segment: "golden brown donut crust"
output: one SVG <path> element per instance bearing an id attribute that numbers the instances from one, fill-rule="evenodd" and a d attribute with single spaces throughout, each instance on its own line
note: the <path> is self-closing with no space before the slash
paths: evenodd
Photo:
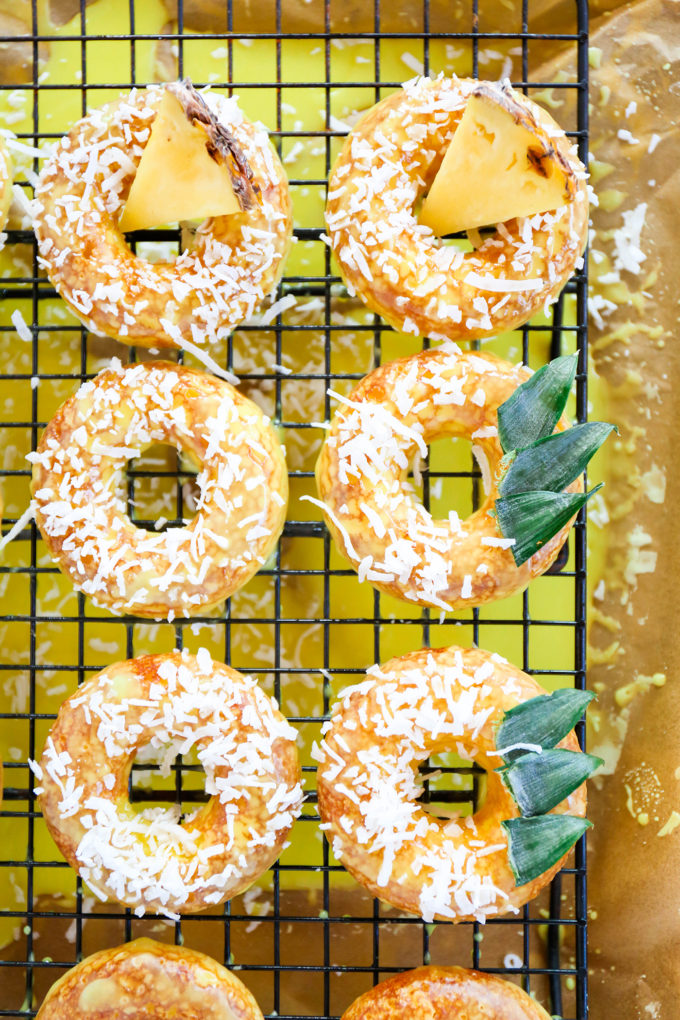
<path id="1" fill-rule="evenodd" d="M 318 809 L 334 853 L 348 871 L 376 897 L 426 920 L 478 921 L 509 912 L 516 912 L 550 882 L 568 855 L 535 880 L 517 887 L 508 859 L 507 835 L 500 821 L 519 816 L 517 805 L 495 769 L 503 762 L 496 749 L 495 730 L 508 709 L 546 692 L 537 682 L 496 654 L 453 646 L 436 650 L 424 649 L 391 660 L 368 671 L 365 681 L 345 691 L 334 706 L 318 753 Z M 420 788 L 415 782 L 416 766 L 430 756 L 447 751 L 458 752 L 481 766 L 487 772 L 487 794 L 482 807 L 470 818 L 445 822 L 428 815 L 418 803 Z M 585 816 L 585 784 L 553 811 Z M 573 730 L 559 746 L 579 750 Z"/>
<path id="2" fill-rule="evenodd" d="M 54 415 L 29 459 L 33 461 L 32 493 L 36 504 L 36 519 L 51 556 L 77 587 L 110 612 L 169 619 L 203 613 L 220 604 L 257 572 L 275 545 L 284 525 L 288 494 L 285 455 L 272 426 L 257 405 L 219 378 L 166 361 L 125 366 L 115 363 L 83 386 Z M 201 491 L 196 516 L 187 526 L 154 533 L 135 527 L 118 492 L 127 461 L 154 443 L 167 443 L 187 451 L 201 468 L 197 481 Z"/>
<path id="3" fill-rule="evenodd" d="M 263 1020 L 263 1016 L 252 994 L 234 974 L 203 953 L 184 947 L 159 943 L 146 937 L 126 944 L 92 954 L 73 967 L 50 988 L 37 1015 L 42 1020 L 129 1020 L 133 1016 L 143 1016 L 146 1020 L 208 1020 Z"/>
<path id="4" fill-rule="evenodd" d="M 418 604 L 446 610 L 463 609 L 504 598 L 526 588 L 532 578 L 542 575 L 556 558 L 569 533 L 572 521 L 519 568 L 491 513 L 498 494 L 496 474 L 503 454 L 497 434 L 497 409 L 531 373 L 485 352 L 457 352 L 446 345 L 380 366 L 362 380 L 336 412 L 316 466 L 317 485 L 326 523 L 339 549 L 361 576 L 381 591 Z M 483 468 L 485 496 L 482 506 L 467 519 L 435 520 L 415 498 L 407 480 L 408 467 L 433 439 L 445 436 L 461 436 L 470 439 Z M 580 477 L 567 491 L 583 491 Z M 568 419 L 563 415 L 556 430 L 568 427 Z"/>
<path id="5" fill-rule="evenodd" d="M 195 657 L 185 652 L 146 656 L 114 664 L 82 685 L 62 706 L 50 733 L 37 771 L 41 807 L 45 821 L 62 854 L 100 899 L 113 899 L 138 911 L 155 910 L 174 917 L 220 903 L 248 887 L 279 855 L 302 803 L 296 733 L 254 680 L 212 659 L 204 649 Z M 178 751 L 185 753 L 193 746 L 205 771 L 210 800 L 181 823 L 166 809 L 136 810 L 128 800 L 128 779 L 138 751 L 148 747 L 163 755 L 162 765 L 168 770 Z"/>
<path id="6" fill-rule="evenodd" d="M 173 262 L 151 264 L 131 251 L 117 225 L 164 89 L 153 85 L 114 102 L 78 121 L 58 145 L 42 171 L 36 191 L 35 228 L 42 264 L 65 302 L 89 329 L 131 344 L 168 348 L 181 347 L 184 341 L 200 345 L 227 337 L 240 322 L 252 315 L 280 278 L 292 238 L 292 215 L 286 175 L 263 127 L 251 124 L 242 116 L 234 100 L 211 94 L 206 100 L 214 104 L 220 120 L 234 136 L 246 156 L 262 194 L 262 203 L 247 212 L 205 220 L 199 227 L 192 247 Z"/>
<path id="7" fill-rule="evenodd" d="M 512 96 L 524 109 L 540 138 L 547 138 L 574 175 L 574 199 L 560 209 L 533 217 L 506 221 L 474 251 L 463 253 L 445 244 L 417 220 L 412 209 L 433 181 L 464 110 L 468 95 L 481 84 L 477 80 L 438 77 L 415 79 L 374 106 L 351 131 L 329 177 L 326 219 L 330 242 L 348 288 L 397 330 L 438 339 L 465 340 L 489 337 L 518 326 L 556 299 L 580 259 L 587 240 L 588 207 L 585 171 L 566 135 L 544 110 L 513 89 Z M 486 83 L 488 88 L 500 89 L 498 83 Z"/>
<path id="8" fill-rule="evenodd" d="M 549 1016 L 541 1006 L 517 985 L 493 975 L 459 967 L 425 966 L 395 976 L 382 982 L 356 1000 L 344 1013 L 341 1020 L 446 1020 L 453 1018 L 460 1020 L 550 1020 Z"/>

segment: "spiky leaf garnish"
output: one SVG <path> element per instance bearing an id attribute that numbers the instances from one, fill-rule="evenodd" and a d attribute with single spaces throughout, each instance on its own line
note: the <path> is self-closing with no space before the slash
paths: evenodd
<path id="1" fill-rule="evenodd" d="M 534 442 L 551 434 L 564 410 L 576 373 L 578 355 L 560 356 L 539 369 L 510 396 L 498 409 L 498 429 L 500 442 L 504 452 L 523 449 Z"/>
<path id="2" fill-rule="evenodd" d="M 498 487 L 502 497 L 537 490 L 561 492 L 583 472 L 592 457 L 615 428 L 612 424 L 601 422 L 587 422 L 538 440 L 529 447 L 517 452 Z"/>
<path id="3" fill-rule="evenodd" d="M 564 814 L 548 814 L 573 793 L 602 763 L 601 759 L 583 752 L 555 747 L 568 733 L 582 715 L 594 695 L 571 689 L 564 689 L 545 696 L 541 695 L 510 710 L 505 714 L 496 732 L 496 746 L 505 764 L 497 769 L 519 808 L 522 817 L 501 822 L 508 835 L 508 859 L 517 884 L 523 885 L 547 871 L 569 850 L 590 824 L 587 820 Z"/>
<path id="4" fill-rule="evenodd" d="M 555 747 L 575 726 L 595 696 L 592 692 L 563 687 L 548 695 L 542 695 L 521 703 L 506 712 L 496 732 L 496 745 L 506 765 L 536 746 L 546 749 Z"/>
<path id="5" fill-rule="evenodd" d="M 563 490 L 583 473 L 588 463 L 616 426 L 602 422 L 585 423 L 555 434 L 553 432 L 564 410 L 575 375 L 578 355 L 568 355 L 556 359 L 540 369 L 518 388 L 498 409 L 498 434 L 504 454 L 498 486 L 499 496 L 495 503 L 495 513 L 500 531 L 505 538 L 514 539 L 512 553 L 517 567 L 525 562 L 565 526 L 600 486 L 587 493 L 567 493 Z"/>
<path id="6" fill-rule="evenodd" d="M 546 814 L 568 797 L 603 763 L 602 759 L 582 752 L 559 748 L 554 748 L 525 754 L 500 770 L 501 778 L 510 791 L 523 816 L 528 817 Z"/>
<path id="7" fill-rule="evenodd" d="M 562 529 L 569 521 L 602 486 L 600 484 L 587 493 L 559 493 L 540 491 L 517 493 L 507 497 L 499 497 L 495 503 L 495 511 L 499 527 L 504 537 L 515 539 L 512 550 L 516 565 L 520 565 L 531 557 L 550 539 Z"/>
<path id="8" fill-rule="evenodd" d="M 586 819 L 564 814 L 550 814 L 527 818 L 523 817 L 506 820 L 501 823 L 508 835 L 508 855 L 510 865 L 518 885 L 523 885 L 542 875 L 560 860 L 592 824 Z"/>

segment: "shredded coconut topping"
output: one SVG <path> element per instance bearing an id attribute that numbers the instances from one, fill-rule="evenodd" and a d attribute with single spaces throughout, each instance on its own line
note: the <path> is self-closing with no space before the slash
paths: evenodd
<path id="1" fill-rule="evenodd" d="M 149 134 L 163 88 L 152 85 L 104 108 L 92 111 L 61 141 L 42 172 L 36 192 L 34 219 L 41 261 L 55 286 L 89 329 L 132 343 L 153 341 L 154 345 L 175 347 L 190 343 L 199 346 L 226 338 L 237 325 L 251 316 L 278 282 L 290 244 L 292 228 L 286 176 L 263 128 L 245 120 L 235 100 L 210 93 L 203 94 L 206 102 L 242 148 L 261 190 L 262 204 L 241 215 L 208 219 L 199 226 L 191 246 L 173 262 L 150 264 L 122 245 L 117 223 Z"/>
<path id="2" fill-rule="evenodd" d="M 286 835 L 301 810 L 302 800 L 294 730 L 279 712 L 275 701 L 262 691 L 253 679 L 213 661 L 205 648 L 194 657 L 185 651 L 118 663 L 92 679 L 65 703 L 48 739 L 37 773 L 42 779 L 41 801 L 46 819 L 60 847 L 96 896 L 132 906 L 139 916 L 149 908 L 175 918 L 179 910 L 196 910 L 225 900 L 250 884 L 280 853 Z M 158 808 L 135 810 L 127 796 L 128 773 L 139 749 L 145 748 L 145 758 L 159 758 L 161 774 L 168 775 L 175 756 L 194 748 L 206 774 L 206 790 L 211 801 L 180 823 L 179 812 Z"/>
<path id="3" fill-rule="evenodd" d="M 396 328 L 413 334 L 452 339 L 491 336 L 516 325 L 556 299 L 584 249 L 587 226 L 587 206 L 584 169 L 567 137 L 557 129 L 541 109 L 516 92 L 512 94 L 535 118 L 538 132 L 548 136 L 572 169 L 577 189 L 575 199 L 556 210 L 499 224 L 496 232 L 474 251 L 465 253 L 445 244 L 413 216 L 417 199 L 427 190 L 452 138 L 476 80 L 438 77 L 413 79 L 375 108 L 371 117 L 351 132 L 330 178 L 326 216 L 329 239 L 351 294 L 355 293 Z"/>
<path id="4" fill-rule="evenodd" d="M 501 537 L 490 511 L 497 494 L 493 478 L 502 454 L 497 434 L 497 408 L 526 377 L 526 371 L 492 356 L 438 349 L 380 367 L 361 382 L 350 398 L 328 391 L 341 405 L 335 415 L 319 461 L 317 473 L 320 497 L 327 522 L 341 549 L 358 572 L 360 578 L 400 597 L 447 611 L 501 597 L 525 584 L 509 550 L 513 542 Z M 446 519 L 437 519 L 418 501 L 407 476 L 414 459 L 426 455 L 429 441 L 444 435 L 462 435 L 475 440 L 474 454 L 485 466 L 485 504 L 474 514 L 463 522 L 453 510 Z M 481 563 L 487 563 L 487 571 L 477 570 Z"/>
<path id="5" fill-rule="evenodd" d="M 52 554 L 78 588 L 115 613 L 135 613 L 148 616 L 192 615 L 218 604 L 249 579 L 266 560 L 283 526 L 287 501 L 287 479 L 284 455 L 273 428 L 257 406 L 225 382 L 203 373 L 167 363 L 148 363 L 124 366 L 114 359 L 112 366 L 82 386 L 49 423 L 36 452 L 31 453 L 36 520 Z M 200 464 L 195 518 L 186 526 L 151 532 L 136 527 L 128 517 L 122 483 L 126 463 L 154 443 L 169 443 L 185 450 Z"/>
<path id="6" fill-rule="evenodd" d="M 369 669 L 365 680 L 341 693 L 315 756 L 319 763 L 319 803 L 324 825 L 336 856 L 383 898 L 430 921 L 436 918 L 485 920 L 489 916 L 515 910 L 537 891 L 515 886 L 507 858 L 507 838 L 499 822 L 516 814 L 516 807 L 494 771 L 496 767 L 495 726 L 510 707 L 543 692 L 539 685 L 515 668 L 492 660 L 486 652 L 453 648 L 435 651 L 423 650 Z M 423 788 L 415 767 L 430 755 L 451 750 L 489 770 L 487 802 L 493 801 L 494 810 L 482 809 L 477 815 L 443 820 L 426 813 L 419 799 Z"/>

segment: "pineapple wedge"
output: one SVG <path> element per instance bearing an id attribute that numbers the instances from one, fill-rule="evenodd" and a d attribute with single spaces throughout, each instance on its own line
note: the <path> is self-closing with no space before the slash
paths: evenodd
<path id="1" fill-rule="evenodd" d="M 420 221 L 439 235 L 490 225 L 555 209 L 567 203 L 574 192 L 573 175 L 566 161 L 551 143 L 543 126 L 538 124 L 527 107 L 516 100 L 509 91 L 480 86 L 471 95 L 436 176 L 422 206 Z"/>
<path id="2" fill-rule="evenodd" d="M 161 226 L 170 223 L 238 213 L 250 207 L 257 198 L 258 190 L 252 183 L 250 169 L 242 153 L 231 136 L 216 120 L 200 96 L 187 81 L 165 89 L 152 125 L 151 132 L 138 166 L 119 224 L 119 229 L 124 232 Z"/>

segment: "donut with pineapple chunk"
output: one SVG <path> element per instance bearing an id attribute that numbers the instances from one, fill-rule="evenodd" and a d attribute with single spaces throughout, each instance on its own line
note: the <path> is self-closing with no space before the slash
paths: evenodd
<path id="1" fill-rule="evenodd" d="M 133 91 L 127 96 L 88 114 L 61 140 L 42 171 L 36 191 L 35 229 L 42 266 L 65 302 L 88 328 L 126 343 L 157 347 L 201 346 L 223 338 L 257 309 L 279 280 L 292 238 L 292 216 L 286 175 L 263 127 L 247 122 L 234 99 L 195 91 L 187 81 Z M 164 173 L 182 174 L 180 190 L 165 182 L 169 196 L 166 223 L 190 214 L 182 191 L 193 187 L 198 204 L 193 215 L 205 218 L 177 259 L 153 264 L 134 254 L 127 244 L 119 221 L 147 147 L 154 138 L 154 123 L 169 102 L 176 105 L 175 117 L 163 121 L 158 162 L 144 174 L 151 191 L 137 200 L 137 208 L 158 200 L 153 190 L 164 187 Z M 171 162 L 172 148 L 161 148 L 165 138 L 176 132 L 182 146 L 183 122 L 200 137 L 196 160 L 222 169 L 224 182 L 233 185 L 232 203 L 226 215 L 217 215 L 204 204 L 206 182 L 203 170 L 192 176 L 189 153 L 179 148 Z M 132 230 L 136 220 L 132 215 L 123 226 Z"/>
<path id="2" fill-rule="evenodd" d="M 257 405 L 219 378 L 169 362 L 149 362 L 124 366 L 114 359 L 112 365 L 87 382 L 56 412 L 29 458 L 33 463 L 32 489 L 36 520 L 51 556 L 76 587 L 112 613 L 171 619 L 209 612 L 250 579 L 265 562 L 283 529 L 289 492 L 285 456 L 273 427 Z M 200 469 L 196 480 L 199 490 L 195 518 L 184 526 L 161 531 L 138 528 L 127 514 L 122 478 L 128 461 L 155 443 L 172 444 L 190 456 Z"/>
<path id="3" fill-rule="evenodd" d="M 186 947 L 157 942 L 148 938 L 139 938 L 129 943 L 97 952 L 85 958 L 65 973 L 49 990 L 37 1015 L 42 1020 L 101 1020 L 115 1020 L 123 1016 L 144 1016 L 158 1020 L 175 1020 L 179 1016 L 199 1020 L 263 1020 L 263 1015 L 250 991 L 234 974 L 203 953 Z"/>
<path id="4" fill-rule="evenodd" d="M 411 1020 L 415 1017 L 427 1017 L 436 1020 L 452 1017 L 463 1017 L 467 1020 L 551 1020 L 545 1010 L 529 995 L 515 984 L 493 975 L 454 966 L 424 966 L 388 978 L 356 999 L 343 1015 L 341 1020 Z"/>
<path id="5" fill-rule="evenodd" d="M 566 135 L 544 110 L 508 86 L 462 78 L 417 78 L 370 109 L 350 133 L 330 175 L 326 219 L 330 243 L 348 288 L 397 330 L 438 339 L 469 340 L 493 336 L 518 326 L 555 300 L 580 260 L 586 243 L 588 208 L 585 171 Z M 442 242 L 438 234 L 482 225 L 496 226 L 492 236 L 478 237 L 476 249 L 465 252 Z M 459 191 L 466 213 L 454 223 L 448 216 Z M 466 138 L 461 153 L 455 150 L 458 127 Z M 420 219 L 416 210 L 425 195 Z M 507 169 L 508 181 L 505 185 L 502 170 Z"/>
<path id="6" fill-rule="evenodd" d="M 114 664 L 82 685 L 61 707 L 36 770 L 41 785 L 39 796 L 44 819 L 62 854 L 100 899 L 117 901 L 141 914 L 150 910 L 173 916 L 221 903 L 245 889 L 278 858 L 302 802 L 295 731 L 253 679 L 213 660 L 203 648 L 195 657 L 185 651 L 146 656 Z M 160 773 L 168 775 L 176 755 L 194 749 L 205 772 L 209 801 L 180 822 L 179 807 L 136 809 L 129 801 L 128 785 L 132 766 L 142 747 L 162 756 Z"/>
<path id="7" fill-rule="evenodd" d="M 513 539 L 503 537 L 493 514 L 503 453 L 498 436 L 497 409 L 532 373 L 488 353 L 453 351 L 446 345 L 380 366 L 362 380 L 348 398 L 333 393 L 339 403 L 316 466 L 317 487 L 326 523 L 339 549 L 360 575 L 381 591 L 421 605 L 451 611 L 502 599 L 526 588 L 531 579 L 544 573 L 556 558 L 567 537 L 570 521 L 519 567 L 512 554 Z M 417 500 L 406 475 L 415 458 L 427 455 L 427 444 L 444 435 L 470 438 L 473 453 L 480 465 L 485 493 L 481 507 L 463 521 L 451 510 L 447 519 L 437 519 Z M 582 492 L 582 478 L 576 479 L 567 491 Z M 563 415 L 557 423 L 557 432 L 567 428 L 569 420 Z"/>
<path id="8" fill-rule="evenodd" d="M 520 909 L 550 881 L 564 861 L 564 853 L 539 876 L 517 885 L 509 856 L 509 835 L 502 823 L 520 815 L 516 801 L 496 769 L 503 765 L 502 748 L 497 747 L 496 732 L 508 711 L 545 693 L 538 683 L 497 654 L 455 647 L 434 650 L 422 649 L 368 669 L 366 679 L 340 694 L 315 754 L 319 763 L 317 780 L 319 813 L 333 852 L 348 871 L 376 897 L 426 920 L 479 921 Z M 477 763 L 486 773 L 486 799 L 475 815 L 441 819 L 426 812 L 419 800 L 423 787 L 417 780 L 417 766 L 430 756 L 451 751 Z M 544 817 L 566 814 L 582 819 L 587 805 L 584 784 Z M 579 751 L 573 730 L 560 743 L 567 750 Z"/>

